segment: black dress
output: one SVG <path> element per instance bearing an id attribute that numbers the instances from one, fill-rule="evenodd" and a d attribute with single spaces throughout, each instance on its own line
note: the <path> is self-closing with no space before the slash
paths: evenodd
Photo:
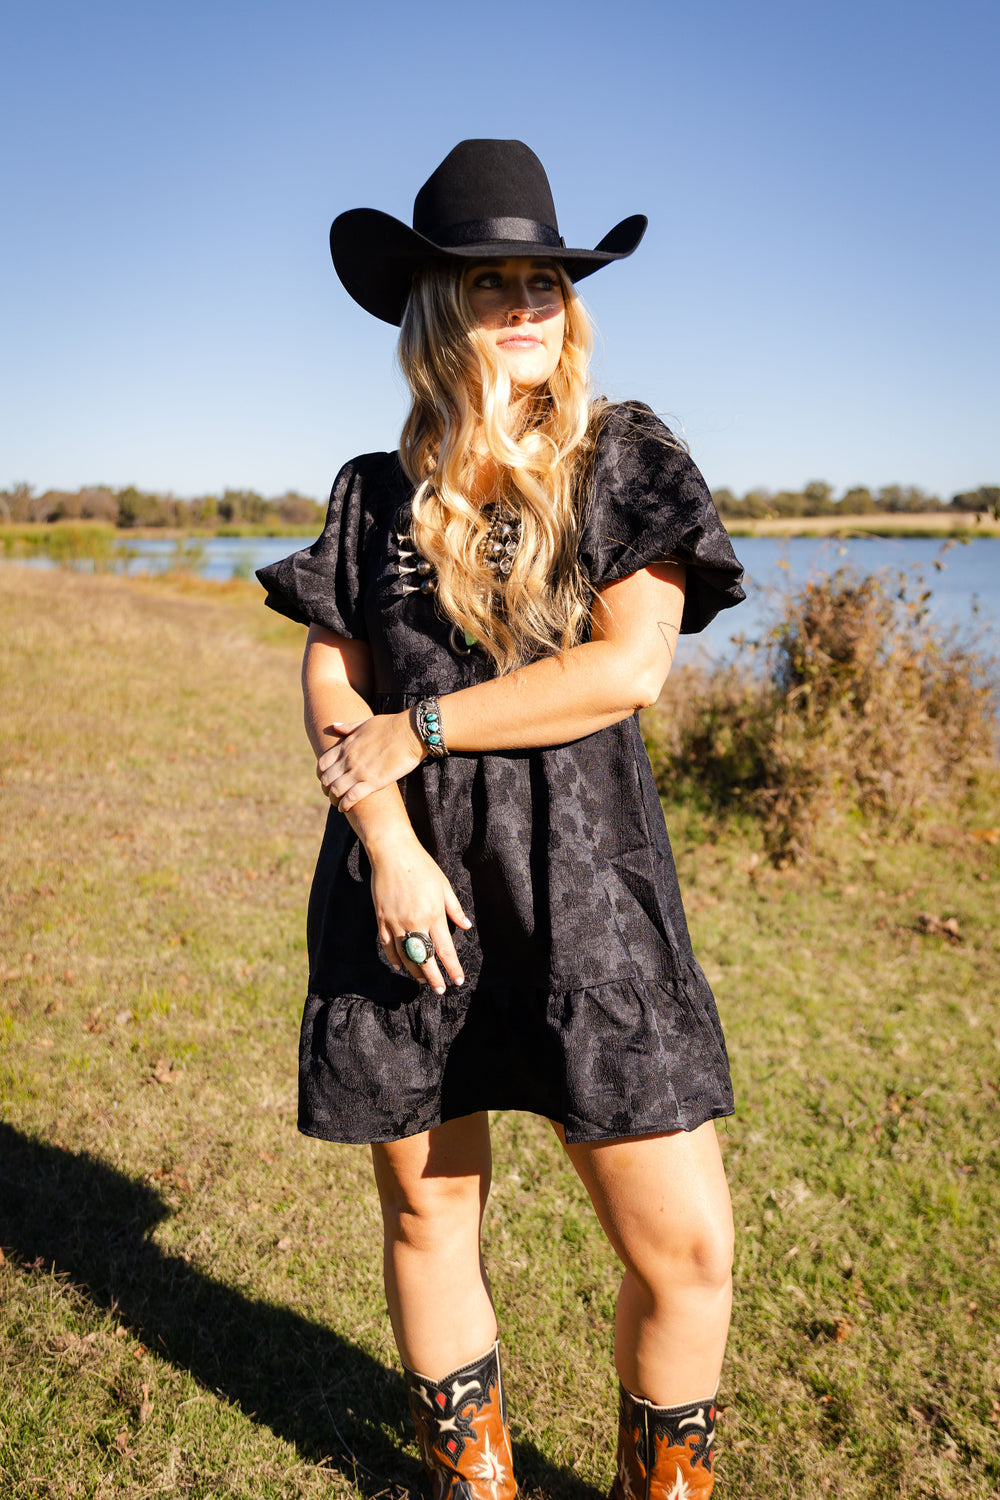
<path id="1" fill-rule="evenodd" d="M 521 751 L 462 753 L 424 761 L 400 786 L 416 834 L 447 875 L 474 926 L 453 936 L 466 983 L 440 996 L 391 970 L 380 954 L 367 855 L 344 817 L 331 809 L 312 887 L 308 916 L 309 988 L 301 1032 L 299 1128 L 308 1135 L 354 1143 L 395 1140 L 471 1112 L 493 1108 L 527 1110 L 563 1123 L 568 1142 L 686 1129 L 734 1110 L 727 1056 L 713 996 L 692 952 L 661 807 L 635 716 L 571 743 Z M 368 643 L 374 667 L 374 712 L 394 712 L 494 675 L 484 652 L 458 652 L 432 597 L 402 590 L 399 551 L 408 534 L 411 488 L 396 454 L 378 453 L 348 462 L 334 483 L 325 530 L 314 545 L 258 572 L 274 610 Z M 611 409 L 598 439 L 584 503 L 580 561 L 594 585 L 621 579 L 653 561 L 678 560 L 688 567 L 682 632 L 701 631 L 718 611 L 743 600 L 740 568 L 700 473 L 647 407 L 631 403 Z"/>

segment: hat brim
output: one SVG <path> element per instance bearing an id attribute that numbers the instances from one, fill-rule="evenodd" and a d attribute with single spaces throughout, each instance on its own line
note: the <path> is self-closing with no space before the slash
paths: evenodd
<path id="1" fill-rule="evenodd" d="M 574 283 L 608 264 L 631 255 L 638 246 L 649 223 L 644 215 L 633 215 L 618 223 L 593 250 L 554 247 L 530 241 L 506 240 L 451 247 L 439 246 L 401 221 L 376 209 L 349 209 L 334 220 L 330 232 L 330 249 L 336 272 L 351 297 L 370 314 L 397 327 L 401 323 L 415 270 L 427 264 L 460 260 L 523 257 L 556 261 Z"/>

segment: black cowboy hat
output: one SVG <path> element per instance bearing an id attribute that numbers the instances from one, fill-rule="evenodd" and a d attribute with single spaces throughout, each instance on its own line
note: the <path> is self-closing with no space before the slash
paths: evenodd
<path id="1" fill-rule="evenodd" d="M 422 265 L 458 259 L 534 257 L 557 261 L 573 282 L 635 251 L 649 222 L 643 215 L 632 215 L 615 226 L 593 250 L 568 249 L 559 232 L 549 183 L 539 158 L 521 141 L 478 139 L 463 141 L 452 150 L 419 191 L 414 203 L 412 228 L 392 216 L 374 209 L 358 208 L 338 215 L 330 230 L 330 243 L 335 269 L 347 291 L 364 309 L 390 324 L 401 324 L 414 271 Z"/>

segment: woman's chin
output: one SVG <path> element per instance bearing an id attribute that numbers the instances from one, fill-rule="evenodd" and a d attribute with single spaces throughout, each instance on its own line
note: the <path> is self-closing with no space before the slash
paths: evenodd
<path id="1" fill-rule="evenodd" d="M 500 362 L 508 375 L 512 389 L 521 392 L 527 392 L 544 384 L 554 372 L 557 363 L 546 358 L 542 360 L 533 354 L 527 355 L 516 354 L 500 355 Z"/>

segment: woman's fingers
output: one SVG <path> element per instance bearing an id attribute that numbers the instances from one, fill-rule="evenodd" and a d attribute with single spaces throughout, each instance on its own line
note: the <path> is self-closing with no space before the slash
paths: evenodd
<path id="1" fill-rule="evenodd" d="M 453 984 L 459 985 L 464 982 L 464 974 L 449 930 L 446 922 L 442 922 L 431 934 L 435 944 L 438 963 L 442 966 Z M 434 969 L 438 969 L 438 964 L 433 964 Z"/>
<path id="2" fill-rule="evenodd" d="M 467 929 L 472 926 L 472 922 L 466 915 L 451 885 L 446 880 L 444 888 L 444 894 L 445 910 L 448 918 L 458 926 Z"/>
<path id="3" fill-rule="evenodd" d="M 366 721 L 360 721 L 356 724 L 341 723 L 328 726 L 327 732 L 334 732 L 341 736 L 337 743 L 328 747 L 318 758 L 316 775 L 322 780 L 324 775 L 343 753 L 345 740 L 353 730 Z"/>
<path id="4" fill-rule="evenodd" d="M 354 782 L 347 785 L 341 793 L 338 788 L 338 784 L 334 784 L 333 793 L 336 797 L 340 811 L 345 813 L 371 793 L 381 789 L 381 785 L 371 785 L 365 782 Z M 347 778 L 340 778 L 340 784 L 344 782 Z"/>
<path id="5" fill-rule="evenodd" d="M 325 795 L 345 812 L 376 788 L 362 781 L 358 781 L 349 774 L 344 774 L 339 768 L 334 767 L 321 774 L 319 779 Z"/>
<path id="6" fill-rule="evenodd" d="M 362 720 L 355 723 L 336 723 L 328 726 L 328 732 L 334 732 L 341 737 L 336 744 L 330 746 L 317 758 L 316 774 L 326 790 L 330 781 L 343 772 L 345 751 L 350 735 L 367 720 Z"/>
<path id="7" fill-rule="evenodd" d="M 442 966 L 452 984 L 459 985 L 464 982 L 464 975 L 446 923 L 423 929 L 431 936 L 436 952 L 423 964 L 417 964 L 407 957 L 403 946 L 406 934 L 402 934 L 396 939 L 397 953 L 401 956 L 406 969 L 415 978 L 428 985 L 438 994 L 445 994 L 446 984 L 441 972 Z M 413 931 L 422 929 L 408 929 Z"/>
<path id="8" fill-rule="evenodd" d="M 404 946 L 405 934 L 399 934 L 393 942 L 397 959 L 401 959 L 402 965 L 409 974 L 420 982 L 427 984 L 437 993 L 441 994 L 445 993 L 445 985 L 434 957 L 430 956 L 425 964 L 417 964 L 406 955 Z M 421 929 L 409 929 L 415 931 Z"/>
<path id="9" fill-rule="evenodd" d="M 342 811 L 348 811 L 366 797 L 408 775 L 422 760 L 424 753 L 422 746 L 412 733 L 407 715 L 377 715 L 355 723 L 342 722 L 328 727 L 339 736 L 337 743 L 321 753 L 317 761 L 317 774 L 327 796 L 336 796 Z"/>
<path id="10" fill-rule="evenodd" d="M 317 764 L 317 776 L 325 792 L 329 793 L 331 788 L 336 781 L 345 779 L 345 772 L 343 766 L 338 759 L 334 757 L 327 761 L 325 755 Z"/>
<path id="11" fill-rule="evenodd" d="M 408 928 L 407 932 L 426 932 L 431 938 L 435 951 L 424 964 L 417 964 L 407 956 L 404 946 L 406 933 L 393 934 L 390 928 L 380 923 L 379 936 L 388 962 L 398 972 L 405 971 L 440 994 L 445 992 L 446 982 L 442 975 L 442 969 L 451 983 L 457 985 L 464 984 L 464 973 L 446 921 L 438 921 L 422 927 L 418 925 Z M 464 925 L 471 925 L 463 918 Z"/>
<path id="12" fill-rule="evenodd" d="M 380 922 L 379 927 L 379 936 L 386 959 L 390 966 L 397 973 L 402 972 L 403 965 L 395 936 L 389 927 Z"/>
<path id="13" fill-rule="evenodd" d="M 370 793 L 381 788 L 384 783 L 372 784 L 363 780 L 359 780 L 349 772 L 345 774 L 339 766 L 332 766 L 322 773 L 318 773 L 324 793 L 330 800 L 335 800 L 341 811 L 346 812 Z"/>
<path id="14" fill-rule="evenodd" d="M 372 891 L 380 940 L 388 961 L 397 972 L 404 971 L 442 995 L 448 982 L 459 986 L 465 981 L 448 920 L 464 929 L 471 927 L 452 886 L 428 852 L 414 839 L 376 850 L 372 862 Z M 406 934 L 418 934 L 428 939 L 431 950 L 425 963 L 415 963 L 405 952 Z M 414 944 L 414 951 L 421 952 L 422 945 Z"/>
<path id="15" fill-rule="evenodd" d="M 419 967 L 418 975 L 436 994 L 443 995 L 447 990 L 436 961 L 432 959 L 426 964 Z"/>

